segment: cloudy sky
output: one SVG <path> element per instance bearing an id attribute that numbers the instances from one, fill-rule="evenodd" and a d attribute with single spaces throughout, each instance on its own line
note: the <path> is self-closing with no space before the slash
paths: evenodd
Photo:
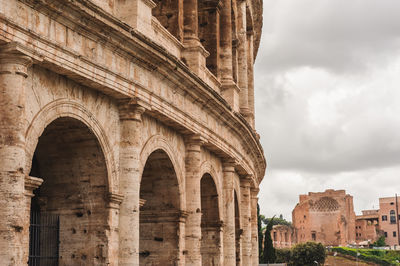
<path id="1" fill-rule="evenodd" d="M 268 165 L 259 195 L 261 212 L 267 216 L 283 214 L 285 218 L 291 220 L 291 212 L 298 201 L 298 195 L 313 191 L 323 191 L 328 188 L 343 189 L 353 196 L 356 215 L 364 209 L 378 208 L 378 197 L 392 196 L 400 190 L 400 0 L 264 0 L 264 21 L 262 41 L 256 62 L 256 127 L 260 134 Z"/>

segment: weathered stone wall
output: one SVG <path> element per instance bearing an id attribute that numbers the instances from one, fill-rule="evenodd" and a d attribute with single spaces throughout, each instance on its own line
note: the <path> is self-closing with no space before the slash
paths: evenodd
<path id="1" fill-rule="evenodd" d="M 0 0 L 0 175 L 1 179 L 0 230 L 0 260 L 6 265 L 24 265 L 28 259 L 30 242 L 33 238 L 29 233 L 31 211 L 56 214 L 60 216 L 59 265 L 135 265 L 152 263 L 158 265 L 257 265 L 256 207 L 258 188 L 264 174 L 266 163 L 254 126 L 252 70 L 256 51 L 253 44 L 261 32 L 248 27 L 259 10 L 252 10 L 252 2 L 212 1 L 206 4 L 194 0 L 153 2 L 149 0 L 65 1 Z M 206 13 L 215 15 L 207 22 Z M 41 242 L 48 236 L 40 235 Z"/>

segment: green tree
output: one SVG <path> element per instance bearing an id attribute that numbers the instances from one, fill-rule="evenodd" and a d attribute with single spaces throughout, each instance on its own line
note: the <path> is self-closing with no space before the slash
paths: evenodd
<path id="1" fill-rule="evenodd" d="M 284 225 L 291 226 L 292 224 L 292 223 L 286 220 L 285 220 L 282 215 L 279 216 L 282 216 L 282 219 L 281 217 L 277 218 L 274 218 L 273 223 L 273 225 Z M 268 224 L 271 219 L 272 218 L 266 218 L 262 216 L 264 215 L 261 215 L 261 219 L 264 224 Z"/>
<path id="2" fill-rule="evenodd" d="M 382 236 L 380 237 L 379 238 L 379 239 L 373 243 L 373 246 L 377 247 L 381 247 L 386 246 L 385 239 L 385 238 L 386 237 Z"/>
<path id="3" fill-rule="evenodd" d="M 318 263 L 319 266 L 325 262 L 326 255 L 324 246 L 320 243 L 311 242 L 307 242 L 305 243 L 297 244 L 296 246 L 292 248 L 292 252 L 291 265 L 300 266 L 314 266 Z"/>
<path id="4" fill-rule="evenodd" d="M 263 238 L 262 229 L 262 223 L 261 219 L 260 212 L 259 204 L 257 204 L 257 208 L 258 226 L 258 232 L 259 256 L 259 263 L 262 263 L 262 256 L 263 252 L 262 247 Z"/>
<path id="5" fill-rule="evenodd" d="M 274 263 L 276 259 L 276 252 L 274 246 L 273 248 L 273 244 L 271 236 L 271 232 L 273 225 L 274 216 L 269 222 L 266 227 L 264 239 L 264 244 L 263 259 L 263 263 Z"/>

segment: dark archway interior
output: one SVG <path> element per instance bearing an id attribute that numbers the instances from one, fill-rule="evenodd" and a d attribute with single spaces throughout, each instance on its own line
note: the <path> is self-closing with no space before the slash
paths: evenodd
<path id="1" fill-rule="evenodd" d="M 106 206 L 107 176 L 106 162 L 100 145 L 96 137 L 84 123 L 72 118 L 59 118 L 48 125 L 39 139 L 34 155 L 30 175 L 44 179 L 41 186 L 35 191 L 31 206 L 33 211 L 39 214 L 41 224 L 48 223 L 48 214 L 59 216 L 59 265 L 87 265 L 99 263 L 105 263 L 107 246 L 107 210 Z M 43 249 L 51 236 L 42 231 L 39 240 Z M 48 251 L 40 250 L 40 256 L 46 256 Z M 52 264 L 45 264 L 43 259 L 41 265 L 54 265 Z"/>
<path id="2" fill-rule="evenodd" d="M 177 177 L 172 163 L 167 154 L 161 150 L 155 150 L 149 157 L 145 165 L 142 177 L 140 189 L 140 198 L 143 204 L 140 209 L 140 265 L 175 265 L 179 259 L 180 209 L 180 195 Z"/>
<path id="3" fill-rule="evenodd" d="M 219 1 L 215 0 L 208 1 L 198 1 L 198 21 L 199 37 L 200 41 L 203 46 L 210 54 L 206 59 L 206 66 L 215 77 L 219 78 L 219 71 L 218 67 L 220 59 L 219 60 L 220 48 L 220 16 L 218 8 Z"/>
<path id="4" fill-rule="evenodd" d="M 240 220 L 239 207 L 237 195 L 235 190 L 234 194 L 235 208 L 235 240 L 236 258 L 236 264 L 239 265 L 240 265 L 240 258 L 241 258 L 240 254 L 241 246 L 240 248 L 241 243 L 240 238 L 241 240 L 241 235 L 242 231 L 240 228 Z"/>
<path id="5" fill-rule="evenodd" d="M 182 5 L 181 0 L 155 0 L 154 2 L 158 5 L 152 9 L 152 15 L 157 18 L 161 25 L 165 28 L 175 37 L 180 41 L 184 40 L 183 39 L 183 32 L 182 28 L 183 22 L 182 10 L 181 9 Z"/>
<path id="6" fill-rule="evenodd" d="M 202 217 L 201 222 L 202 238 L 201 249 L 202 261 L 202 265 L 219 265 L 220 260 L 221 242 L 221 227 L 219 215 L 218 196 L 215 184 L 213 178 L 208 174 L 204 174 L 201 180 L 201 205 Z"/>

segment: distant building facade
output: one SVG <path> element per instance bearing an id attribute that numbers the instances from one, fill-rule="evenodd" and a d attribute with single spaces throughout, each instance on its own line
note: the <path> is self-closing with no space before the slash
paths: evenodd
<path id="1" fill-rule="evenodd" d="M 399 223 L 400 217 L 398 212 L 400 200 L 395 197 L 386 197 L 382 198 L 379 198 L 379 227 L 383 232 L 385 239 L 386 245 L 391 246 L 396 246 L 400 245 L 399 230 L 400 225 Z"/>
<path id="2" fill-rule="evenodd" d="M 273 241 L 273 244 L 275 248 L 291 248 L 296 242 L 296 236 L 295 229 L 293 226 L 287 225 L 274 225 L 271 231 L 271 237 Z"/>
<path id="3" fill-rule="evenodd" d="M 342 246 L 355 243 L 355 216 L 353 204 L 353 196 L 346 194 L 345 190 L 335 190 L 329 189 L 324 192 L 309 192 L 308 195 L 299 195 L 299 202 L 294 209 L 292 213 L 292 219 L 296 234 L 297 243 L 303 243 L 309 241 L 321 242 L 323 245 Z"/>
<path id="4" fill-rule="evenodd" d="M 377 240 L 382 234 L 379 225 L 379 210 L 363 210 L 361 215 L 357 215 L 355 221 L 356 243 L 360 245 L 367 245 L 371 244 Z"/>

